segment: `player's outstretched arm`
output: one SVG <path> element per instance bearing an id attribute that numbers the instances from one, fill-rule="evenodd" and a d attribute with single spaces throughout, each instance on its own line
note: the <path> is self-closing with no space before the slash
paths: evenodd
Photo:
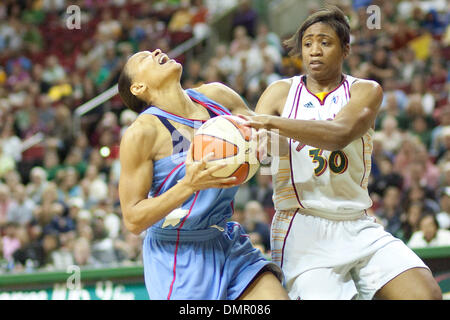
<path id="1" fill-rule="evenodd" d="M 232 115 L 233 114 L 254 115 L 255 113 L 248 107 L 246 103 L 239 94 L 229 87 L 221 83 L 217 82 L 213 82 L 211 83 L 205 84 L 199 87 L 198 91 L 204 94 L 211 99 L 219 103 L 231 111 Z"/>
<path id="2" fill-rule="evenodd" d="M 372 127 L 381 104 L 383 95 L 381 87 L 376 82 L 367 80 L 360 80 L 352 86 L 350 91 L 351 97 L 346 106 L 338 113 L 334 119 L 330 121 L 324 120 L 302 120 L 288 119 L 275 116 L 258 115 L 251 117 L 247 125 L 258 129 L 262 128 L 270 130 L 273 129 L 278 129 L 281 135 L 297 140 L 304 144 L 327 150 L 341 150 L 351 142 L 360 137 Z"/>
<path id="3" fill-rule="evenodd" d="M 192 157 L 188 156 L 186 162 L 186 176 L 171 188 L 157 197 L 149 198 L 147 196 L 152 184 L 153 168 L 152 153 L 152 145 L 155 138 L 155 130 L 149 126 L 135 125 L 128 128 L 121 141 L 120 151 L 121 173 L 119 183 L 119 194 L 124 223 L 127 229 L 135 234 L 139 234 L 180 206 L 196 191 L 211 188 L 225 188 L 233 186 L 234 178 L 217 178 L 212 176 L 213 172 L 222 168 L 222 166 L 214 166 L 206 169 L 207 156 L 200 162 L 192 162 Z M 187 155 L 192 155 L 190 149 Z"/>

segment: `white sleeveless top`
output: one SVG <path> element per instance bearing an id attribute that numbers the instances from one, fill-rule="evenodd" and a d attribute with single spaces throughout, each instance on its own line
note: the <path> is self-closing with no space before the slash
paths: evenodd
<path id="1" fill-rule="evenodd" d="M 271 166 L 274 192 L 273 199 L 276 210 L 283 210 L 298 209 L 302 212 L 334 220 L 341 220 L 354 219 L 361 216 L 372 204 L 367 188 L 371 167 L 372 139 L 373 129 L 369 129 L 363 136 L 353 141 L 342 150 L 331 152 L 306 145 L 289 138 L 289 156 L 273 157 Z M 302 80 L 302 76 L 293 77 L 291 86 L 286 103 L 283 110 L 282 117 L 293 119 L 314 120 L 332 120 L 350 99 L 350 88 L 357 78 L 345 75 L 342 83 L 335 89 L 327 94 L 322 101 L 307 89 Z"/>

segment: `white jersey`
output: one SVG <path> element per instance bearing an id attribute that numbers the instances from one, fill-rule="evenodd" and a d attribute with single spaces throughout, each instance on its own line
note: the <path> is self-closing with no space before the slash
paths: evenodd
<path id="1" fill-rule="evenodd" d="M 273 157 L 272 162 L 273 182 L 274 194 L 273 199 L 276 211 L 283 210 L 298 209 L 305 213 L 335 220 L 343 220 L 357 218 L 372 205 L 367 189 L 371 166 L 372 140 L 373 129 L 370 129 L 367 133 L 352 142 L 341 150 L 333 152 L 302 144 L 289 138 L 289 155 L 284 157 Z M 350 98 L 350 88 L 357 78 L 345 75 L 341 84 L 335 89 L 327 94 L 322 101 L 315 95 L 309 91 L 302 80 L 303 76 L 292 77 L 292 83 L 283 112 L 281 116 L 292 119 L 315 120 L 332 120 L 348 102 Z"/>

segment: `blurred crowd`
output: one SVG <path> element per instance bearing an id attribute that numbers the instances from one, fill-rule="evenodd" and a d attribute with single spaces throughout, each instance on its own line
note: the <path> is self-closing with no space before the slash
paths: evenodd
<path id="1" fill-rule="evenodd" d="M 185 89 L 207 82 L 220 81 L 235 89 L 253 110 L 262 92 L 271 82 L 303 73 L 301 60 L 287 55 L 282 43 L 285 37 L 271 32 L 269 21 L 261 18 L 253 0 L 210 1 L 206 0 L 134 1 L 116 0 L 5 0 L 0 5 L 0 272 L 30 272 L 37 269 L 59 270 L 71 265 L 98 267 L 141 263 L 142 236 L 131 235 L 123 225 L 117 188 L 120 171 L 118 152 L 121 135 L 137 114 L 125 109 L 118 95 L 83 116 L 80 123 L 75 122 L 75 109 L 114 85 L 127 58 L 136 51 L 160 49 L 166 52 L 208 27 L 212 17 L 234 6 L 230 41 L 217 45 L 213 54 L 205 60 L 198 55 L 176 57 L 184 66 L 182 84 Z M 352 28 L 351 53 L 344 64 L 344 72 L 354 76 L 378 81 L 384 87 L 384 101 L 375 127 L 373 161 L 369 189 L 374 205 L 370 212 L 387 230 L 413 247 L 450 245 L 450 78 L 449 67 L 450 47 L 449 8 L 445 1 L 342 1 L 335 1 L 347 14 Z M 255 245 L 270 255 L 270 222 L 273 215 L 271 176 L 258 174 L 237 192 L 233 219 L 243 224 Z M 381 29 L 368 28 L 366 7 L 376 3 L 381 9 Z M 81 28 L 69 28 L 67 7 L 74 4 L 81 8 Z M 311 0 L 310 12 L 318 8 Z"/>

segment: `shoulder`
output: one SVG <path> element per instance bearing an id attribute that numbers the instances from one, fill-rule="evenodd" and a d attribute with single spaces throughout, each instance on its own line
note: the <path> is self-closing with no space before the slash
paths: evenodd
<path id="1" fill-rule="evenodd" d="M 219 102 L 219 100 L 234 99 L 240 98 L 240 96 L 232 89 L 226 85 L 222 83 L 218 82 L 214 82 L 206 84 L 205 84 L 193 89 L 203 94 L 209 98 L 213 100 L 215 100 Z"/>
<path id="2" fill-rule="evenodd" d="M 260 98 L 256 107 L 256 112 L 261 113 L 275 115 L 281 115 L 283 111 L 291 87 L 293 82 L 293 77 L 288 79 L 284 79 L 278 80 L 269 85 L 262 94 Z"/>
<path id="3" fill-rule="evenodd" d="M 281 79 L 276 81 L 269 85 L 265 91 L 270 93 L 273 94 L 278 94 L 283 96 L 289 93 L 289 91 L 293 82 L 293 78 L 288 78 L 290 79 Z"/>
<path id="4" fill-rule="evenodd" d="M 350 87 L 350 91 L 353 95 L 354 92 L 364 94 L 371 94 L 375 95 L 379 97 L 383 95 L 383 91 L 381 85 L 377 82 L 373 80 L 362 79 L 358 78 L 352 78 L 353 81 Z"/>
<path id="5" fill-rule="evenodd" d="M 193 89 L 203 94 L 209 98 L 224 106 L 234 113 L 234 109 L 246 109 L 247 106 L 241 96 L 231 88 L 224 84 L 219 82 L 214 82 L 205 84 Z"/>
<path id="6" fill-rule="evenodd" d="M 157 135 L 157 131 L 156 120 L 154 116 L 150 115 L 140 115 L 125 131 L 122 137 L 120 145 L 121 154 L 124 153 L 129 153 L 135 150 L 144 155 L 150 155 L 152 151 L 152 147 L 155 142 Z M 140 148 L 136 148 L 137 145 Z"/>

